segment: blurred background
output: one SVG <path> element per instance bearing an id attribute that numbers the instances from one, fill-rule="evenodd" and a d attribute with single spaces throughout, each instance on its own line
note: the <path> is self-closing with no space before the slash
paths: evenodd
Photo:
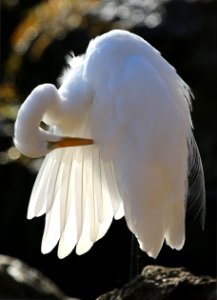
<path id="1" fill-rule="evenodd" d="M 35 86 L 42 83 L 56 83 L 65 64 L 65 56 L 72 50 L 76 55 L 84 53 L 90 40 L 96 36 L 114 28 L 127 29 L 141 36 L 159 50 L 162 54 L 177 70 L 180 75 L 191 87 L 196 98 L 193 102 L 193 112 L 192 116 L 195 128 L 194 132 L 203 162 L 206 182 L 207 204 L 205 227 L 204 232 L 198 221 L 187 222 L 187 241 L 182 251 L 173 251 L 165 245 L 156 261 L 144 254 L 140 253 L 139 268 L 148 264 L 160 264 L 166 266 L 184 266 L 197 275 L 216 275 L 216 209 L 217 187 L 217 100 L 216 96 L 217 44 L 217 0 L 119 0 L 103 1 L 91 0 L 87 1 L 65 0 L 1 0 L 1 50 L 0 107 L 0 253 L 18 258 L 41 271 L 55 282 L 67 295 L 90 300 L 109 290 L 120 287 L 129 280 L 130 264 L 131 235 L 127 228 L 124 220 L 114 222 L 107 235 L 95 244 L 91 251 L 80 257 L 73 253 L 62 261 L 56 257 L 56 249 L 50 254 L 44 256 L 40 252 L 41 239 L 44 225 L 44 217 L 29 221 L 25 218 L 31 190 L 42 160 L 31 160 L 21 155 L 13 146 L 13 126 L 19 106 Z"/>

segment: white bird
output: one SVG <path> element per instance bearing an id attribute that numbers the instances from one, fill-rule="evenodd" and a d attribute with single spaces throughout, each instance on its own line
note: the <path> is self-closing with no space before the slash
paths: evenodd
<path id="1" fill-rule="evenodd" d="M 63 74 L 59 89 L 50 84 L 37 86 L 22 105 L 16 118 L 14 142 L 19 151 L 32 158 L 46 156 L 34 185 L 28 209 L 28 219 L 46 214 L 45 228 L 42 243 L 42 253 L 49 253 L 59 241 L 58 252 L 59 259 L 65 257 L 76 247 L 76 254 L 82 254 L 88 251 L 94 243 L 105 235 L 113 219 L 119 219 L 125 215 L 127 225 L 137 238 L 141 249 L 150 256 L 156 258 L 164 242 L 172 248 L 179 250 L 183 247 L 185 239 L 186 200 L 189 190 L 188 176 L 193 173 L 190 206 L 204 218 L 205 195 L 203 171 L 200 156 L 192 133 L 191 108 L 191 91 L 172 66 L 162 57 L 158 51 L 140 37 L 125 30 L 113 30 L 92 40 L 83 56 L 67 58 L 69 66 Z M 63 147 L 69 145 L 67 141 L 59 137 L 70 137 L 79 138 L 76 145 L 86 145 L 74 147 Z M 40 128 L 41 120 L 49 126 L 48 132 Z M 60 148 L 51 151 L 55 146 Z"/>

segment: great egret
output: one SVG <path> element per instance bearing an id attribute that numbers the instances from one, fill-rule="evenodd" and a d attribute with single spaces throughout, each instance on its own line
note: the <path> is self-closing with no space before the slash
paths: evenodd
<path id="1" fill-rule="evenodd" d="M 62 73 L 60 89 L 50 84 L 37 86 L 22 105 L 17 116 L 14 141 L 17 148 L 24 154 L 31 157 L 46 156 L 38 175 L 32 192 L 28 212 L 28 219 L 46 214 L 46 221 L 42 244 L 42 253 L 49 253 L 59 241 L 58 256 L 62 258 L 68 255 L 76 245 L 76 254 L 82 254 L 88 251 L 94 243 L 105 235 L 113 219 L 119 219 L 125 215 L 127 224 L 138 240 L 141 249 L 152 257 L 156 258 L 165 240 L 170 247 L 178 250 L 182 248 L 185 240 L 186 199 L 189 191 L 188 176 L 193 172 L 191 205 L 204 217 L 204 181 L 201 160 L 192 132 L 192 123 L 190 114 L 191 102 L 191 90 L 178 75 L 173 67 L 162 57 L 158 51 L 140 37 L 125 30 L 114 30 L 92 39 L 84 56 L 68 58 L 69 67 Z M 41 120 L 50 126 L 48 132 L 40 128 Z M 66 147 L 74 144 L 78 147 Z"/>

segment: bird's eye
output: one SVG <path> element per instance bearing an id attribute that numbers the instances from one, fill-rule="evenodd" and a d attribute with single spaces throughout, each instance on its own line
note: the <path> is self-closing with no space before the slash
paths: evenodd
<path id="1" fill-rule="evenodd" d="M 49 124 L 48 126 L 45 122 L 41 121 L 40 123 L 40 127 L 45 130 L 48 131 L 50 127 L 49 128 Z"/>

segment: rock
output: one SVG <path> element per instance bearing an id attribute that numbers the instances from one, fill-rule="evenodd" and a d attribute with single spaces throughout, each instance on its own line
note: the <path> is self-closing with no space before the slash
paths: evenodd
<path id="1" fill-rule="evenodd" d="M 50 299 L 73 300 L 77 300 L 74 298 L 70 298 L 64 295 L 62 291 L 49 279 L 36 269 L 30 267 L 19 259 L 13 258 L 8 256 L 0 255 L 0 299 L 38 299 Z"/>
<path id="2" fill-rule="evenodd" d="M 174 299 L 179 300 L 187 299 L 196 300 L 215 300 L 217 295 L 217 283 L 216 279 L 206 276 L 196 277 L 184 268 L 168 268 L 160 266 L 153 266 L 151 265 L 144 268 L 141 274 L 132 281 L 125 285 L 121 289 L 117 289 L 107 293 L 97 298 L 97 300 L 166 300 L 170 300 Z"/>

